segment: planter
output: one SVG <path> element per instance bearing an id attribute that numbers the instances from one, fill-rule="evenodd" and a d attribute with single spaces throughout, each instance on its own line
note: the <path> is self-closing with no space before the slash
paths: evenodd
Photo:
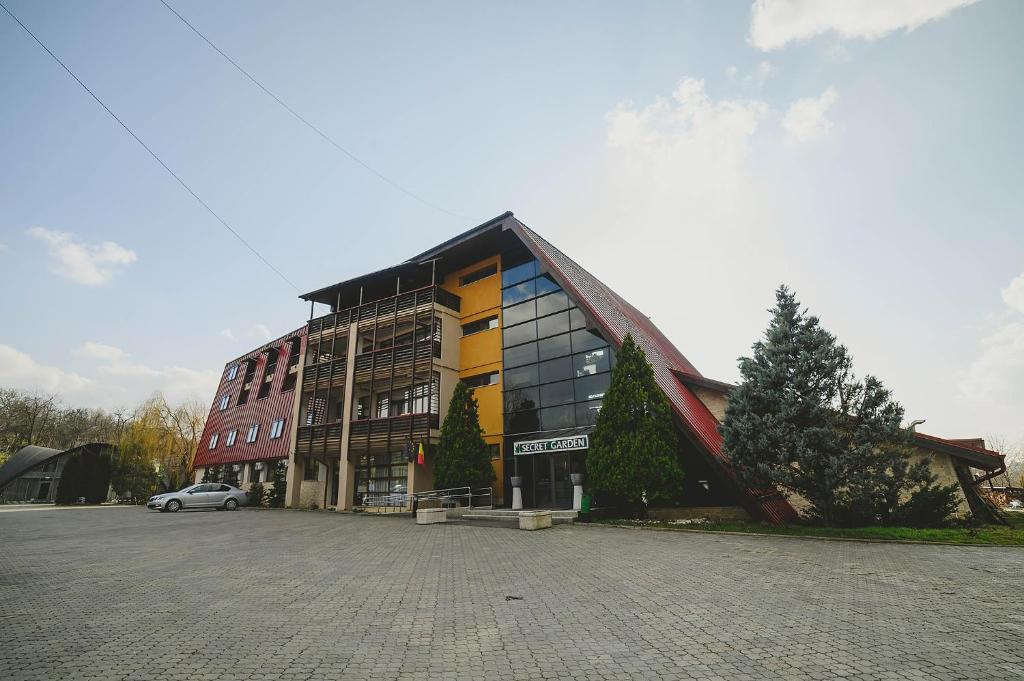
<path id="1" fill-rule="evenodd" d="M 521 487 L 523 482 L 523 476 L 511 476 L 510 481 L 512 487 L 517 488 Z"/>
<path id="2" fill-rule="evenodd" d="M 583 481 L 583 477 L 584 477 L 582 473 L 570 473 L 570 479 L 573 486 L 578 486 L 582 485 Z"/>

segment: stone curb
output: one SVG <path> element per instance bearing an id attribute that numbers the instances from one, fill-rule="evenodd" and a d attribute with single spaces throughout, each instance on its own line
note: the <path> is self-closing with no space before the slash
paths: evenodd
<path id="1" fill-rule="evenodd" d="M 1024 548 L 1024 544 L 959 543 L 953 542 L 918 540 L 890 539 L 859 538 L 849 537 L 832 537 L 812 535 L 794 535 L 715 530 L 705 530 L 685 528 L 645 527 L 621 524 L 595 523 L 575 523 L 573 527 L 607 527 L 619 529 L 638 530 L 646 530 L 666 532 L 684 532 L 702 534 L 779 538 L 822 541 L 846 542 L 880 544 L 905 544 L 943 546 L 998 548 Z"/>

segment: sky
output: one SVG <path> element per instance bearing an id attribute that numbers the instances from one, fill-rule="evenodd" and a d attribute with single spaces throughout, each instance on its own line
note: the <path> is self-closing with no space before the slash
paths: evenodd
<path id="1" fill-rule="evenodd" d="M 935 0 L 493 3 L 167 2 L 271 91 L 403 192 L 357 163 L 304 126 L 197 37 L 159 1 L 70 3 L 3 0 L 167 165 L 302 292 L 391 265 L 509 209 L 649 316 L 706 377 L 738 381 L 737 363 L 767 326 L 775 287 L 785 282 L 853 354 L 856 371 L 879 376 L 926 432 L 949 437 L 993 436 L 1024 442 L 1024 150 L 1018 117 L 1024 106 L 1024 4 L 1010 0 Z M 0 386 L 59 393 L 68 405 L 127 408 L 159 389 L 172 400 L 211 399 L 224 363 L 305 323 L 309 304 L 214 219 L 5 13 L 0 16 Z"/>

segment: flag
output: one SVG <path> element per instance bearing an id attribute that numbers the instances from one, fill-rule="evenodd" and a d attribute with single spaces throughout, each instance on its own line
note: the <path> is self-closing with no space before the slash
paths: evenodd
<path id="1" fill-rule="evenodd" d="M 425 461 L 424 452 L 424 447 L 422 442 L 420 442 L 419 445 L 417 457 L 417 462 L 419 465 L 423 465 Z"/>

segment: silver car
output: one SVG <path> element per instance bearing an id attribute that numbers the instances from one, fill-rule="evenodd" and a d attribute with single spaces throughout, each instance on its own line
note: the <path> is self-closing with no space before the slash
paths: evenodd
<path id="1" fill-rule="evenodd" d="M 247 493 L 240 489 L 224 483 L 203 483 L 188 486 L 179 491 L 155 495 L 148 500 L 146 507 L 164 512 L 176 512 L 183 508 L 189 509 L 196 508 L 212 508 L 228 510 L 236 510 L 247 503 L 248 499 Z"/>

